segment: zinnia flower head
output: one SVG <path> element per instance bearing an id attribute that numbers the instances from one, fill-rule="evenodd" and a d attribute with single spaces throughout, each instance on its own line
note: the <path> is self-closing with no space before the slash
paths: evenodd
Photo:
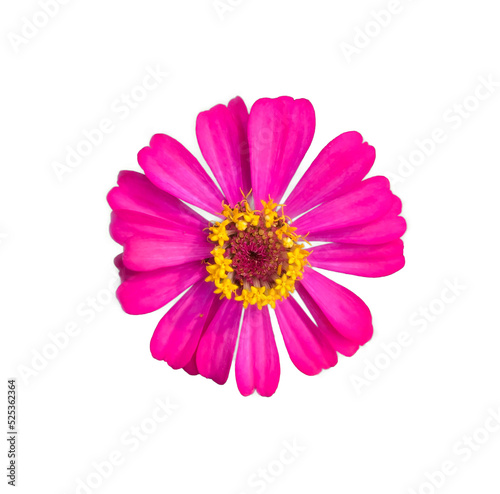
<path id="1" fill-rule="evenodd" d="M 200 149 L 220 188 L 213 182 L 196 158 L 177 140 L 158 133 L 138 155 L 138 161 L 145 174 L 123 170 L 107 198 L 112 210 L 110 231 L 113 239 L 123 246 L 123 252 L 114 259 L 122 280 L 116 294 L 124 310 L 130 314 L 145 314 L 161 308 L 184 291 L 188 290 L 160 320 L 151 340 L 151 353 L 156 359 L 166 361 L 172 368 L 203 376 L 223 385 L 227 381 L 238 339 L 235 367 L 236 382 L 243 396 L 255 392 L 270 397 L 277 389 L 280 373 L 279 359 L 269 312 L 274 309 L 290 359 L 299 370 L 309 376 L 336 365 L 339 353 L 351 357 L 373 334 L 371 314 L 364 302 L 350 291 L 316 271 L 313 267 L 361 276 L 378 277 L 391 274 L 404 267 L 403 244 L 400 238 L 407 228 L 401 213 L 401 202 L 390 190 L 388 179 L 379 175 L 365 179 L 375 160 L 375 150 L 356 132 L 347 132 L 333 139 L 320 153 L 283 203 L 284 194 L 312 141 L 315 127 L 314 109 L 308 100 L 286 97 L 258 99 L 249 112 L 239 96 L 225 105 L 219 105 L 198 115 L 196 129 Z M 184 203 L 190 204 L 217 216 L 217 221 L 210 222 Z M 295 298 L 301 299 L 314 319 L 310 319 Z"/>

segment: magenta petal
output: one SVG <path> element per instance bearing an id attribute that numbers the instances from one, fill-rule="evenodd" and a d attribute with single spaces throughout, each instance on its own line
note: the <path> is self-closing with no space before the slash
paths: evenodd
<path id="1" fill-rule="evenodd" d="M 387 212 L 393 203 L 393 195 L 390 190 L 389 182 L 386 177 L 378 176 L 365 180 L 345 194 L 325 203 L 300 217 L 292 224 L 302 232 L 314 232 L 352 226 L 369 222 L 380 217 Z"/>
<path id="2" fill-rule="evenodd" d="M 279 358 L 267 306 L 260 310 L 254 305 L 250 305 L 245 311 L 238 345 L 235 369 L 237 386 L 242 396 L 248 396 L 255 390 L 262 396 L 270 396 L 274 394 L 278 386 L 280 374 Z"/>
<path id="3" fill-rule="evenodd" d="M 309 259 L 312 266 L 326 269 L 342 273 L 368 277 L 380 277 L 389 275 L 394 273 L 401 269 L 405 264 L 405 260 L 403 254 L 403 242 L 399 239 L 388 243 L 377 245 L 366 245 L 338 244 L 332 243 L 315 247 L 313 253 Z"/>
<path id="4" fill-rule="evenodd" d="M 156 270 L 147 272 L 142 272 L 130 277 L 119 286 L 117 290 L 117 297 L 125 312 L 131 314 L 145 314 L 156 310 L 165 305 L 183 291 L 194 283 L 198 281 L 206 275 L 206 268 L 204 264 L 198 261 L 190 263 Z"/>
<path id="5" fill-rule="evenodd" d="M 194 156 L 181 144 L 170 136 L 156 133 L 151 139 L 150 146 L 142 149 L 138 154 L 138 162 L 145 172 L 147 177 L 158 187 L 176 197 L 216 215 L 220 212 L 222 203 L 224 198 L 217 187 Z"/>
<path id="6" fill-rule="evenodd" d="M 108 194 L 107 199 L 109 204 L 113 210 L 129 210 L 165 219 L 171 222 L 183 225 L 184 230 L 199 230 L 205 227 L 207 222 L 205 219 L 189 207 L 173 196 L 155 186 L 145 175 L 132 171 L 121 171 L 118 176 L 118 187 L 113 188 Z"/>
<path id="7" fill-rule="evenodd" d="M 227 106 L 218 105 L 207 111 L 203 112 L 198 115 L 196 126 L 197 139 L 202 153 L 215 176 L 230 205 L 234 205 L 243 198 L 243 194 L 250 192 L 248 151 L 245 147 L 246 136 L 245 127 L 246 122 L 241 105 L 247 110 L 240 97 L 241 104 L 236 102 L 230 107 L 238 112 L 235 116 Z M 238 122 L 237 118 L 244 118 L 244 122 Z"/>
<path id="8" fill-rule="evenodd" d="M 200 374 L 205 377 L 213 380 L 219 384 L 223 384 L 227 381 L 232 361 L 240 323 L 242 304 L 233 300 L 225 299 L 201 338 L 197 351 L 196 362 L 197 367 Z"/>
<path id="9" fill-rule="evenodd" d="M 286 214 L 292 218 L 308 210 L 317 205 L 330 200 L 344 193 L 362 180 L 372 167 L 375 159 L 375 149 L 363 141 L 363 137 L 357 132 L 352 131 L 341 134 L 330 142 L 319 154 L 305 173 L 286 201 Z"/>
<path id="10" fill-rule="evenodd" d="M 207 328 L 222 304 L 222 300 L 218 297 L 220 296 L 214 294 L 212 304 L 206 321 L 202 333 L 200 337 L 205 333 Z M 183 370 L 185 370 L 188 374 L 193 375 L 198 375 L 199 371 L 196 363 L 197 353 L 199 343 L 193 355 L 187 364 L 183 366 Z M 212 288 L 212 290 L 214 285 L 210 284 Z"/>
<path id="11" fill-rule="evenodd" d="M 388 243 L 402 236 L 406 230 L 406 222 L 402 217 L 398 216 L 402 210 L 402 204 L 400 199 L 396 196 L 392 195 L 391 204 L 387 212 L 378 218 L 367 223 L 346 227 L 313 232 L 308 236 L 308 240 L 315 241 L 328 241 L 342 243 L 362 244 L 366 245 Z"/>
<path id="12" fill-rule="evenodd" d="M 187 365 L 193 357 L 201 336 L 203 329 L 207 322 L 211 305 L 216 296 L 213 292 L 213 284 L 200 280 L 165 314 L 158 324 L 151 340 L 150 348 L 154 358 L 166 361 L 173 369 L 178 369 Z"/>
<path id="13" fill-rule="evenodd" d="M 200 238 L 186 239 L 179 241 L 170 241 L 169 239 L 154 237 L 146 237 L 138 235 L 130 238 L 124 243 L 124 251 L 123 262 L 130 269 L 138 271 L 149 271 L 165 267 L 173 266 L 212 257 L 210 253 L 213 247 L 213 243 L 209 243 L 206 239 Z"/>
<path id="14" fill-rule="evenodd" d="M 406 230 L 406 221 L 400 216 L 396 216 L 393 214 L 388 213 L 381 218 L 369 223 L 339 229 L 316 232 L 312 233 L 308 236 L 308 240 L 315 241 L 330 241 L 342 243 L 351 243 L 367 245 L 376 244 L 381 244 L 390 242 L 402 236 Z"/>
<path id="15" fill-rule="evenodd" d="M 116 210 L 111 213 L 110 234 L 113 239 L 122 246 L 130 237 L 137 235 L 161 237 L 175 242 L 184 241 L 189 242 L 206 240 L 206 232 L 203 232 L 201 228 L 197 230 L 181 225 L 173 221 L 133 211 L 123 210 Z"/>
<path id="16" fill-rule="evenodd" d="M 242 173 L 243 190 L 245 194 L 251 190 L 252 186 L 251 180 L 250 159 L 248 139 L 247 131 L 249 114 L 246 105 L 241 97 L 234 97 L 228 104 L 228 108 L 236 122 L 238 128 L 239 144 L 240 155 L 241 159 Z"/>
<path id="17" fill-rule="evenodd" d="M 366 305 L 357 295 L 312 269 L 306 269 L 303 278 L 301 282 L 322 311 L 336 330 L 346 338 L 355 342 L 361 345 L 367 342 L 373 336 L 373 330 L 371 314 L 369 309 Z"/>
<path id="18" fill-rule="evenodd" d="M 390 207 L 387 213 L 386 214 L 400 215 L 402 211 L 402 202 L 401 200 L 398 196 L 394 195 L 392 197 L 392 202 Z"/>
<path id="19" fill-rule="evenodd" d="M 123 253 L 121 253 L 114 258 L 114 263 L 119 272 L 119 275 L 122 282 L 125 281 L 132 276 L 139 273 L 138 272 L 131 270 L 126 267 L 125 266 L 123 262 Z"/>
<path id="20" fill-rule="evenodd" d="M 297 369 L 307 375 L 317 375 L 322 369 L 326 369 L 336 365 L 338 359 L 335 351 L 325 339 L 319 330 L 300 306 L 291 296 L 277 303 L 275 310 L 287 350 L 289 354 L 290 358 Z"/>
<path id="21" fill-rule="evenodd" d="M 254 198 L 256 207 L 260 207 L 261 200 L 269 201 L 269 195 L 276 203 L 280 201 L 289 183 L 310 145 L 314 134 L 315 126 L 315 117 L 314 110 L 310 102 L 304 99 L 295 100 L 289 97 L 281 97 L 274 99 L 265 98 L 257 100 L 250 111 L 248 126 L 248 136 L 250 151 L 251 174 Z"/>
<path id="22" fill-rule="evenodd" d="M 296 286 L 298 293 L 313 317 L 322 335 L 334 349 L 343 355 L 348 356 L 354 355 L 359 348 L 358 344 L 342 336 L 331 324 L 314 300 L 309 294 L 305 288 L 301 283 L 297 283 Z"/>
<path id="23" fill-rule="evenodd" d="M 183 368 L 187 373 L 193 376 L 198 375 L 199 373 L 196 363 L 196 352 L 195 352 L 190 360 Z"/>

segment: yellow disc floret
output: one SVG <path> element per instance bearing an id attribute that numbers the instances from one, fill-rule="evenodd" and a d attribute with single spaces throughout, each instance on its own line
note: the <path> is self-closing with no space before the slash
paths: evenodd
<path id="1" fill-rule="evenodd" d="M 215 283 L 215 292 L 222 298 L 234 299 L 242 302 L 244 307 L 255 305 L 260 309 L 268 304 L 274 309 L 277 301 L 287 298 L 295 289 L 295 281 L 301 279 L 304 269 L 308 265 L 307 256 L 311 253 L 304 249 L 303 238 L 295 234 L 295 228 L 290 226 L 290 219 L 284 216 L 283 205 L 276 204 L 273 200 L 262 201 L 262 210 L 253 210 L 246 197 L 232 208 L 228 204 L 223 204 L 222 216 L 226 219 L 213 223 L 209 228 L 209 240 L 217 245 L 211 252 L 214 257 L 207 262 L 208 275 L 204 281 Z M 280 214 L 275 210 L 281 206 Z"/>

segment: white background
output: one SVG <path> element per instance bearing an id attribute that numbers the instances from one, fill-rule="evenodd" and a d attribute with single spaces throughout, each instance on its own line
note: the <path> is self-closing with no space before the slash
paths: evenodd
<path id="1" fill-rule="evenodd" d="M 498 6 L 491 0 L 460 1 L 402 0 L 385 27 L 373 23 L 373 14 L 393 7 L 392 1 L 242 0 L 219 15 L 211 0 L 172 1 L 74 0 L 64 5 L 30 40 L 18 41 L 24 25 L 41 11 L 35 0 L 2 2 L 0 26 L 2 34 L 0 228 L 3 407 L 6 411 L 6 378 L 18 377 L 18 493 L 67 494 L 77 492 L 77 479 L 97 481 L 93 462 L 101 463 L 117 450 L 123 460 L 94 492 L 211 493 L 440 493 L 499 493 L 500 432 L 485 433 L 483 427 L 500 408 L 498 214 L 500 76 Z M 111 259 L 121 250 L 108 236 L 109 209 L 105 197 L 120 169 L 138 169 L 136 154 L 155 132 L 172 134 L 201 159 L 194 133 L 196 113 L 241 95 L 249 106 L 258 98 L 285 95 L 309 98 L 316 110 L 317 131 L 300 173 L 332 138 L 344 131 L 358 130 L 378 152 L 372 174 L 390 175 L 394 191 L 402 198 L 409 227 L 405 237 L 406 268 L 389 278 L 365 279 L 341 274 L 333 277 L 361 296 L 372 310 L 376 337 L 354 356 L 313 378 L 302 375 L 291 364 L 277 329 L 282 371 L 279 389 L 271 399 L 239 396 L 232 372 L 225 386 L 172 369 L 150 357 L 149 339 L 164 310 L 145 316 L 126 316 L 107 288 L 116 273 Z M 104 118 L 111 118 L 114 128 L 95 149 L 59 181 L 53 163 L 65 161 L 67 145 L 73 147 Z M 157 67 L 170 73 L 129 115 L 117 112 L 116 101 L 142 83 L 148 69 Z M 153 415 L 156 399 L 168 399 L 177 407 L 133 452 L 125 440 L 132 429 Z M 50 353 L 51 338 L 73 322 L 81 330 L 44 365 L 33 363 L 40 351 Z M 416 159 L 417 140 L 429 139 L 438 127 L 446 137 L 417 166 L 401 169 L 401 157 Z M 396 357 L 380 356 L 405 331 L 412 340 Z M 447 282 L 461 285 L 453 302 L 438 302 Z M 433 475 L 438 488 L 424 482 L 446 462 L 453 465 L 451 476 Z M 482 102 L 474 98 L 482 77 L 497 82 L 488 93 L 479 88 Z M 294 457 L 281 455 L 286 442 L 301 447 Z M 481 445 L 464 446 L 464 436 L 475 436 Z M 357 41 L 357 52 L 346 57 L 343 48 Z M 419 313 L 422 309 L 437 313 L 427 323 Z M 89 298 L 99 295 L 98 309 L 89 309 Z M 1 452 L 3 473 L 7 464 L 6 443 Z M 457 117 L 458 106 L 466 103 L 466 116 Z M 360 29 L 371 33 L 363 48 Z M 389 367 L 374 371 L 373 364 Z"/>

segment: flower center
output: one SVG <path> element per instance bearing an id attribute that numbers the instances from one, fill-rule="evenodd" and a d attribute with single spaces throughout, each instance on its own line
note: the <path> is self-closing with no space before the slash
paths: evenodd
<path id="1" fill-rule="evenodd" d="M 230 299 L 235 295 L 235 300 L 242 301 L 245 308 L 256 303 L 259 309 L 268 304 L 274 308 L 276 301 L 289 296 L 295 289 L 295 280 L 302 278 L 304 267 L 308 264 L 307 257 L 310 253 L 304 249 L 304 245 L 299 242 L 303 239 L 294 233 L 295 228 L 291 227 L 289 218 L 285 217 L 282 204 L 280 217 L 275 209 L 279 206 L 270 199 L 268 202 L 262 201 L 263 210 L 252 210 L 247 200 L 243 199 L 232 208 L 224 204 L 222 214 L 227 219 L 214 223 L 210 228 L 209 240 L 218 245 L 210 252 L 214 257 L 214 264 L 207 263 L 208 276 L 205 281 L 215 283 L 215 292 Z"/>

